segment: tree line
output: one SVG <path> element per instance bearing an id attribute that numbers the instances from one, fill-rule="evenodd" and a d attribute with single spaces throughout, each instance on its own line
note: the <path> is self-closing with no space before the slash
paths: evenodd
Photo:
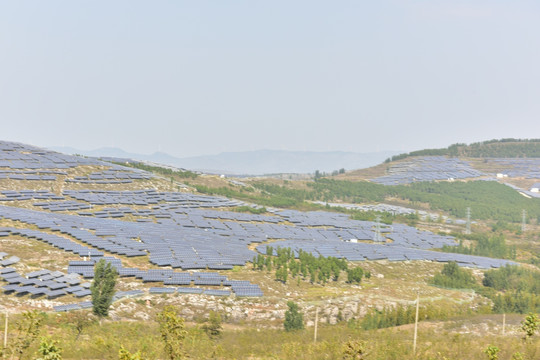
<path id="1" fill-rule="evenodd" d="M 477 234 L 468 234 L 470 235 L 461 234 L 457 235 L 474 241 L 474 242 L 467 246 L 463 242 L 461 238 L 458 246 L 452 246 L 444 245 L 442 249 L 443 252 L 482 256 L 505 259 L 516 259 L 516 246 L 510 246 L 506 244 L 504 235 L 500 233 L 492 234 L 479 233 Z"/>
<path id="2" fill-rule="evenodd" d="M 130 167 L 150 172 L 152 172 L 167 176 L 175 176 L 180 178 L 184 178 L 193 179 L 199 176 L 197 173 L 187 170 L 175 170 L 158 166 L 154 166 L 150 165 L 140 162 L 128 162 L 124 163 L 116 162 L 112 162 L 118 165 Z"/>
<path id="3" fill-rule="evenodd" d="M 463 143 L 459 143 L 453 144 L 446 148 L 432 149 L 425 149 L 397 155 L 391 157 L 385 160 L 386 163 L 405 159 L 409 157 L 422 156 L 454 156 L 481 158 L 483 157 L 490 158 L 513 158 L 524 157 L 535 158 L 540 157 L 540 139 L 521 139 L 507 138 L 505 139 L 497 139 L 480 142 L 472 143 L 468 145 Z"/>
<path id="4" fill-rule="evenodd" d="M 338 281 L 342 272 L 347 273 L 347 282 L 352 283 L 360 283 L 363 277 L 369 278 L 371 274 L 360 267 L 350 268 L 346 260 L 333 257 L 325 257 L 321 255 L 317 257 L 310 253 L 299 249 L 297 258 L 293 249 L 286 247 L 278 247 L 275 249 L 271 246 L 267 246 L 265 255 L 259 254 L 253 258 L 253 270 L 260 271 L 265 270 L 270 272 L 274 271 L 276 280 L 286 283 L 291 278 L 295 279 L 299 282 L 302 280 L 323 285 L 331 281 Z"/>
<path id="5" fill-rule="evenodd" d="M 507 265 L 504 267 L 485 271 L 480 285 L 473 276 L 471 271 L 460 267 L 454 262 L 449 262 L 443 266 L 441 272 L 435 275 L 429 282 L 433 285 L 446 288 L 461 289 L 471 289 L 491 300 L 493 304 L 491 310 L 494 313 L 516 313 L 523 314 L 540 311 L 540 272 L 515 265 Z"/>

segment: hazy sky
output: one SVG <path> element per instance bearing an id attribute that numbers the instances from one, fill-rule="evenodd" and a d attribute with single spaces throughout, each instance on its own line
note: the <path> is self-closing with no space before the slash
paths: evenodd
<path id="1" fill-rule="evenodd" d="M 114 145 L 130 152 L 151 153 L 160 150 L 179 157 L 223 152 L 264 149 L 370 152 L 380 150 L 411 150 L 506 137 L 540 138 L 540 1 L 412 1 L 314 1 L 277 0 L 215 1 L 82 1 L 0 1 L 0 139 L 44 146 L 70 146 L 85 150 Z"/>

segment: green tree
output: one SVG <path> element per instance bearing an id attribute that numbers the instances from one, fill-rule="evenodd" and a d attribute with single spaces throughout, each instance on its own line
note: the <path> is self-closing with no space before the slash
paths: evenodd
<path id="1" fill-rule="evenodd" d="M 501 350 L 497 347 L 492 345 L 489 345 L 483 352 L 486 354 L 489 360 L 498 360 L 498 354 L 500 351 Z"/>
<path id="2" fill-rule="evenodd" d="M 118 275 L 116 269 L 111 264 L 103 259 L 101 259 L 96 264 L 94 268 L 94 279 L 90 288 L 91 292 L 93 308 L 93 313 L 101 318 L 108 316 L 109 307 L 112 303 L 116 281 Z"/>
<path id="3" fill-rule="evenodd" d="M 513 354 L 511 359 L 514 360 L 524 360 L 524 359 L 523 355 L 519 352 L 517 352 Z"/>
<path id="4" fill-rule="evenodd" d="M 223 327 L 222 326 L 222 320 L 221 316 L 218 312 L 212 311 L 210 311 L 208 321 L 202 327 L 205 332 L 210 338 L 214 339 L 218 337 L 222 334 Z"/>
<path id="5" fill-rule="evenodd" d="M 44 318 L 43 313 L 34 310 L 30 311 L 24 312 L 21 319 L 15 324 L 15 338 L 7 347 L 7 353 L 11 354 L 11 358 L 18 357 L 18 359 L 22 359 L 28 349 L 37 338 L 39 336 Z"/>
<path id="6" fill-rule="evenodd" d="M 173 360 L 184 359 L 184 347 L 183 343 L 187 333 L 185 329 L 184 320 L 183 318 L 179 316 L 175 308 L 171 306 L 167 306 L 161 312 L 157 314 L 157 319 L 162 340 L 163 340 L 168 359 Z"/>
<path id="7" fill-rule="evenodd" d="M 144 360 L 144 358 L 139 350 L 137 352 L 132 354 L 126 349 L 122 346 L 121 347 L 118 354 L 118 359 L 121 360 Z"/>
<path id="8" fill-rule="evenodd" d="M 38 351 L 39 358 L 35 360 L 62 360 L 62 354 L 61 356 L 62 349 L 58 346 L 58 342 L 54 340 L 43 338 L 41 341 Z"/>
<path id="9" fill-rule="evenodd" d="M 350 283 L 360 283 L 362 278 L 364 274 L 363 270 L 361 267 L 358 267 L 350 269 L 347 272 L 347 282 Z"/>
<path id="10" fill-rule="evenodd" d="M 524 338 L 525 340 L 530 339 L 539 328 L 540 324 L 540 320 L 537 315 L 538 314 L 533 313 L 529 313 L 521 324 L 522 324 L 521 328 L 524 332 L 525 334 Z"/>
<path id="11" fill-rule="evenodd" d="M 276 280 L 286 283 L 287 281 L 288 275 L 288 271 L 286 265 L 275 271 Z"/>
<path id="12" fill-rule="evenodd" d="M 78 340 L 84 329 L 88 327 L 96 321 L 95 317 L 92 313 L 85 310 L 74 311 L 66 312 L 63 317 L 65 322 L 71 326 L 75 331 L 76 335 L 75 340 Z"/>
<path id="13" fill-rule="evenodd" d="M 447 262 L 443 267 L 440 273 L 435 275 L 431 282 L 432 284 L 448 288 L 472 288 L 476 284 L 475 280 L 470 271 L 463 269 L 458 266 L 456 262 Z"/>
<path id="14" fill-rule="evenodd" d="M 342 360 L 360 360 L 365 359 L 365 356 L 367 356 L 366 347 L 366 343 L 356 340 L 349 339 L 344 345 Z"/>
<path id="15" fill-rule="evenodd" d="M 299 310 L 299 308 L 297 304 L 291 301 L 287 302 L 288 309 L 285 313 L 284 327 L 286 331 L 291 331 L 304 329 L 303 314 Z"/>

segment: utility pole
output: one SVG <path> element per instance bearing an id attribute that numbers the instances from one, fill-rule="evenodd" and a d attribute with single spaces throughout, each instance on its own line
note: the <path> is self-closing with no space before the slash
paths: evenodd
<path id="1" fill-rule="evenodd" d="M 466 227 L 465 234 L 471 234 L 471 211 L 470 207 L 467 207 L 467 216 Z"/>
<path id="2" fill-rule="evenodd" d="M 5 315 L 5 326 L 4 337 L 3 348 L 5 349 L 7 347 L 8 329 L 8 313 L 6 310 Z"/>
<path id="3" fill-rule="evenodd" d="M 503 317 L 503 322 L 502 333 L 504 337 L 505 334 L 505 329 L 506 319 L 506 315 L 504 312 Z"/>
<path id="4" fill-rule="evenodd" d="M 418 325 L 419 313 L 419 292 L 417 292 L 416 308 L 415 321 L 414 331 L 413 348 L 413 356 L 417 355 L 416 354 L 417 334 Z"/>
<path id="5" fill-rule="evenodd" d="M 318 319 L 318 315 L 319 309 L 317 306 L 316 311 L 315 317 L 314 332 L 314 343 L 316 343 L 317 339 L 317 335 Z"/>
<path id="6" fill-rule="evenodd" d="M 526 228 L 526 221 L 527 213 L 525 209 L 523 209 L 522 212 L 522 220 L 521 229 L 522 233 L 525 232 Z"/>

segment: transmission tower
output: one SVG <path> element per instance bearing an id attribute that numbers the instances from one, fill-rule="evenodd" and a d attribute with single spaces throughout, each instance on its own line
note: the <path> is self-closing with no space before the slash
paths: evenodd
<path id="1" fill-rule="evenodd" d="M 471 234 L 471 211 L 470 207 L 467 207 L 467 216 L 466 225 L 465 234 Z"/>
<path id="2" fill-rule="evenodd" d="M 522 210 L 522 220 L 521 229 L 522 233 L 525 232 L 526 228 L 526 222 L 527 214 L 526 210 Z"/>
<path id="3" fill-rule="evenodd" d="M 374 241 L 377 242 L 382 242 L 383 240 L 381 233 L 381 223 L 380 225 L 381 218 L 378 214 L 377 217 L 375 219 L 375 228 Z"/>

